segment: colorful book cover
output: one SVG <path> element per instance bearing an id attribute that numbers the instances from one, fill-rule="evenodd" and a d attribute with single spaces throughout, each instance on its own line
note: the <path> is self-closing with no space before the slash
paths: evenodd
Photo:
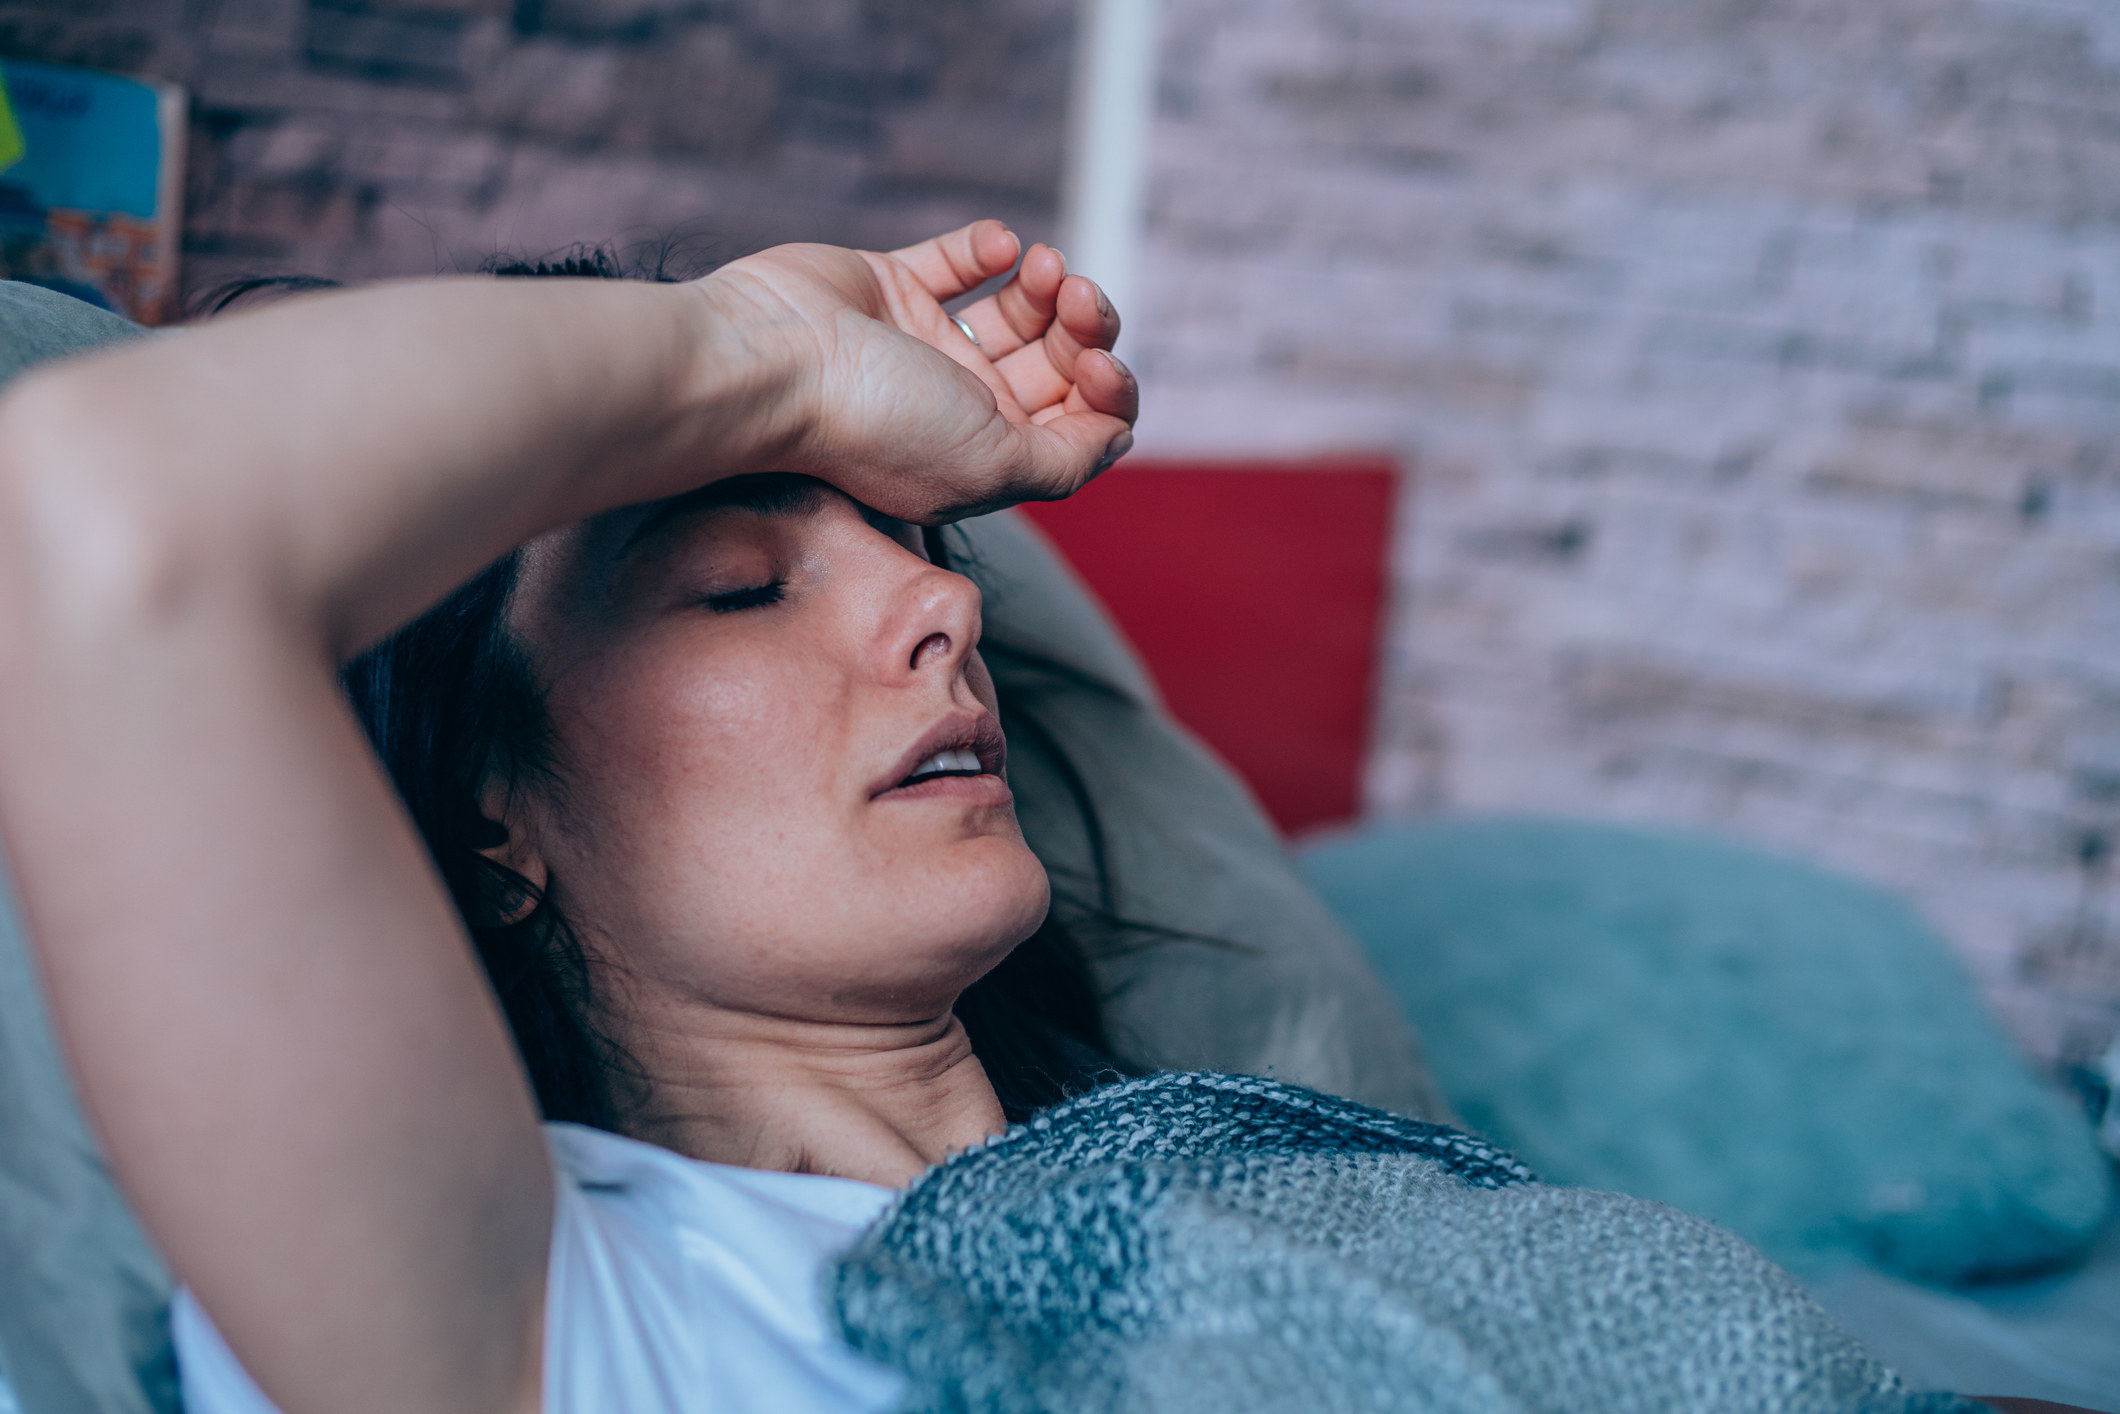
<path id="1" fill-rule="evenodd" d="M 51 287 L 150 325 L 175 315 L 186 101 L 178 86 L 89 70 L 11 59 L 0 62 L 0 276 Z"/>

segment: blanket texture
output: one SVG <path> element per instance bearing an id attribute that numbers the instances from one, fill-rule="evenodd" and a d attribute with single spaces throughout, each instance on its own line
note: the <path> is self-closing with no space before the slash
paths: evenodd
<path id="1" fill-rule="evenodd" d="M 937 1167 L 912 1185 L 833 1271 L 830 1293 L 850 1344 L 909 1377 L 908 1410 L 1021 1414 L 1247 1414 L 1251 1411 L 1414 1411 L 1424 1414 L 1702 1414 L 1946 1414 L 1985 1408 L 1950 1395 L 1914 1395 L 1811 1302 L 1795 1281 L 1733 1235 L 1657 1203 L 1540 1183 L 1507 1153 L 1462 1133 L 1256 1078 L 1186 1072 L 1159 1075 L 1090 1092 Z"/>

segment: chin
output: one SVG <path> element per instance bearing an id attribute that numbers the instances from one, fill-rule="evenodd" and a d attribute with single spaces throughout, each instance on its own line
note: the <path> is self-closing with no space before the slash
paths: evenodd
<path id="1" fill-rule="evenodd" d="M 952 974 L 952 985 L 960 990 L 993 968 L 1044 921 L 1050 902 L 1050 886 L 1043 866 L 1021 841 L 981 840 L 979 849 L 955 849 L 946 869 L 935 870 L 933 888 L 922 891 L 912 916 L 890 931 L 920 940 L 912 955 L 924 955 L 938 973 Z"/>
<path id="2" fill-rule="evenodd" d="M 967 922 L 977 919 L 973 930 L 998 944 L 997 960 L 1036 930 L 1045 918 L 1050 902 L 1050 883 L 1044 867 L 1019 839 L 1005 843 L 991 840 L 978 869 L 965 881 L 964 902 L 969 916 Z"/>

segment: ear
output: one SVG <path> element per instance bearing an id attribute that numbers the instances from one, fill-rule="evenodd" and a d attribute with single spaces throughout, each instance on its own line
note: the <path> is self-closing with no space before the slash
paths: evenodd
<path id="1" fill-rule="evenodd" d="M 516 874 L 537 891 L 537 895 L 518 895 L 502 901 L 497 908 L 496 927 L 517 924 L 535 910 L 537 898 L 549 885 L 549 870 L 525 820 L 527 814 L 517 793 L 498 780 L 490 780 L 481 795 L 481 812 L 493 827 L 497 842 L 478 850 L 480 854 Z"/>

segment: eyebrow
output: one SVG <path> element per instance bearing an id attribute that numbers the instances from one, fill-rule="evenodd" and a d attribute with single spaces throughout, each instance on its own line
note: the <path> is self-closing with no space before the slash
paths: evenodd
<path id="1" fill-rule="evenodd" d="M 825 503 L 826 485 L 810 477 L 788 473 L 754 473 L 717 481 L 706 486 L 654 504 L 618 547 L 612 559 L 623 559 L 664 526 L 682 517 L 725 509 L 748 511 L 759 515 L 798 517 L 814 515 Z"/>

